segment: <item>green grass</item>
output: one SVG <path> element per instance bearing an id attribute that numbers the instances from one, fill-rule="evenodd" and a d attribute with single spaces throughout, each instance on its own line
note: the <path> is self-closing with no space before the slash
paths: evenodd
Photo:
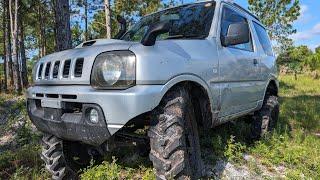
<path id="1" fill-rule="evenodd" d="M 299 76 L 297 81 L 295 81 L 293 76 L 280 77 L 281 83 L 280 99 L 281 105 L 281 111 L 279 123 L 275 133 L 251 147 L 247 150 L 260 160 L 264 164 L 271 167 L 281 165 L 287 167 L 286 175 L 288 179 L 299 179 L 304 178 L 320 179 L 320 137 L 315 135 L 320 133 L 320 80 L 313 80 L 306 76 Z"/>
<path id="2" fill-rule="evenodd" d="M 316 134 L 320 134 L 320 80 L 315 80 L 301 74 L 296 82 L 293 76 L 284 76 L 280 78 L 281 82 L 280 98 L 281 108 L 280 118 L 275 132 L 269 135 L 262 140 L 257 142 L 251 142 L 248 137 L 250 130 L 248 122 L 249 118 L 244 117 L 236 121 L 225 124 L 214 129 L 209 132 L 201 133 L 202 156 L 206 163 L 214 165 L 216 161 L 221 159 L 231 162 L 237 166 L 246 166 L 253 174 L 262 175 L 266 171 L 277 174 L 277 167 L 283 167 L 284 171 L 279 174 L 283 176 L 287 179 L 320 179 L 320 137 Z M 0 179 L 46 179 L 50 176 L 45 171 L 42 163 L 38 155 L 39 149 L 37 135 L 33 135 L 30 131 L 27 124 L 26 128 L 17 133 L 21 149 L 9 150 L 0 153 Z M 95 166 L 93 165 L 82 171 L 81 176 L 84 179 L 155 179 L 154 172 L 150 161 L 146 158 L 139 157 L 134 153 L 134 149 L 122 149 L 117 150 L 105 158 L 105 160 L 102 164 Z M 244 153 L 253 157 L 253 160 L 247 161 L 242 157 Z M 17 108 L 23 108 L 23 103 L 17 103 Z M 6 98 L 0 96 L 0 105 Z M 263 178 L 270 179 L 270 177 L 263 176 Z"/>
<path id="3" fill-rule="evenodd" d="M 247 166 L 254 173 L 259 175 L 266 170 L 274 172 L 277 167 L 281 166 L 285 168 L 284 176 L 288 179 L 299 179 L 303 178 L 310 179 L 320 179 L 320 138 L 314 134 L 320 133 L 320 80 L 315 80 L 306 76 L 299 76 L 296 82 L 293 76 L 285 76 L 280 78 L 281 82 L 280 98 L 281 108 L 280 120 L 275 132 L 258 142 L 251 142 L 248 137 L 250 132 L 249 124 L 247 122 L 249 119 L 245 117 L 235 122 L 228 123 L 212 130 L 212 131 L 201 134 L 201 145 L 203 152 L 203 158 L 207 163 L 212 164 L 218 160 L 224 159 L 238 165 Z M 86 175 L 96 172 L 106 173 L 109 172 L 117 172 L 112 176 L 116 178 L 133 177 L 130 175 L 126 176 L 126 172 L 130 174 L 133 172 L 141 176 L 145 175 L 139 168 L 126 170 L 125 166 L 120 166 L 116 161 L 106 161 L 105 164 L 98 166 L 99 168 L 94 167 L 85 171 L 83 177 L 89 177 Z M 251 155 L 256 160 L 246 162 L 243 158 L 243 153 Z M 150 174 L 152 168 L 148 167 L 145 174 Z M 104 176 L 93 176 L 98 179 Z M 265 169 L 260 169 L 262 165 Z M 116 166 L 116 170 L 111 168 Z M 258 162 L 261 166 L 257 166 Z"/>
<path id="4" fill-rule="evenodd" d="M 257 174 L 266 169 L 273 173 L 278 166 L 285 167 L 284 175 L 288 179 L 299 179 L 303 178 L 310 179 L 320 179 L 320 137 L 316 135 L 320 133 L 320 80 L 314 80 L 309 77 L 301 75 L 296 82 L 293 76 L 284 76 L 280 78 L 280 99 L 281 109 L 279 122 L 274 133 L 266 137 L 262 141 L 251 143 L 248 138 L 250 131 L 246 122 L 247 118 L 243 118 L 234 123 L 229 123 L 215 129 L 211 132 L 211 136 L 206 136 L 205 140 L 202 142 L 202 146 L 210 146 L 214 148 L 206 154 L 210 157 L 210 160 L 225 159 L 239 165 L 245 165 L 251 169 Z M 243 161 L 242 153 L 248 154 L 254 157 L 255 161 L 266 167 L 262 171 L 255 163 Z"/>

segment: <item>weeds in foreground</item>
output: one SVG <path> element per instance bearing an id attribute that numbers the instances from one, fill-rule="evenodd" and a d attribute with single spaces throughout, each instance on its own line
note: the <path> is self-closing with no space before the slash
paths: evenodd
<path id="1" fill-rule="evenodd" d="M 246 146 L 239 142 L 235 142 L 235 137 L 233 136 L 232 135 L 228 141 L 227 140 L 227 145 L 225 150 L 224 152 L 224 156 L 228 159 L 226 160 L 234 162 L 237 163 L 241 163 L 239 162 L 243 161 L 243 154 L 246 148 Z"/>
<path id="2" fill-rule="evenodd" d="M 152 169 L 150 168 L 146 168 L 141 166 L 138 168 L 132 169 L 134 168 L 124 167 L 118 164 L 115 158 L 116 157 L 112 157 L 112 162 L 104 161 L 101 165 L 90 167 L 84 170 L 84 172 L 81 176 L 82 179 L 91 180 L 105 180 L 130 179 L 136 179 L 151 180 L 155 179 L 154 173 Z"/>

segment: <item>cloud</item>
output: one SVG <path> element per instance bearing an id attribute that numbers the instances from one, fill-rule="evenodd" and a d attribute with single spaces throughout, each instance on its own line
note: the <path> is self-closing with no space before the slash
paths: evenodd
<path id="1" fill-rule="evenodd" d="M 296 21 L 294 22 L 297 24 L 305 24 L 309 22 L 312 18 L 312 16 L 309 12 L 309 8 L 308 6 L 303 4 L 303 5 L 300 6 L 300 15 Z"/>
<path id="2" fill-rule="evenodd" d="M 319 33 L 320 35 L 320 23 L 319 23 L 315 25 L 312 30 L 314 34 L 318 35 Z"/>
<path id="3" fill-rule="evenodd" d="M 304 32 L 298 32 L 295 34 L 291 35 L 291 38 L 296 41 L 305 40 L 311 39 L 312 38 L 312 34 Z"/>
<path id="4" fill-rule="evenodd" d="M 298 32 L 295 34 L 291 35 L 291 38 L 296 41 L 305 40 L 309 40 L 318 35 L 320 35 L 320 23 L 316 24 L 311 30 L 309 30 Z"/>
<path id="5" fill-rule="evenodd" d="M 306 13 L 309 9 L 307 5 L 302 4 L 300 7 L 301 7 L 300 12 L 302 14 Z"/>
<path id="6" fill-rule="evenodd" d="M 316 48 L 320 47 L 320 44 L 313 44 L 308 47 L 313 51 L 315 51 Z"/>

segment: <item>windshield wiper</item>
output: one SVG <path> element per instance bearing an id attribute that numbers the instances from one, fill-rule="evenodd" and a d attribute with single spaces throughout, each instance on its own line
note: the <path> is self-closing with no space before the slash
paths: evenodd
<path id="1" fill-rule="evenodd" d="M 170 36 L 165 39 L 203 39 L 207 37 L 206 35 L 172 35 L 174 36 Z"/>

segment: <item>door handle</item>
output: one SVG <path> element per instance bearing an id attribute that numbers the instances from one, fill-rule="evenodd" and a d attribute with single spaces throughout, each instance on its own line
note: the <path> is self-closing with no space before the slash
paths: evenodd
<path id="1" fill-rule="evenodd" d="M 254 65 L 258 65 L 258 60 L 257 59 L 253 59 L 253 63 Z"/>

